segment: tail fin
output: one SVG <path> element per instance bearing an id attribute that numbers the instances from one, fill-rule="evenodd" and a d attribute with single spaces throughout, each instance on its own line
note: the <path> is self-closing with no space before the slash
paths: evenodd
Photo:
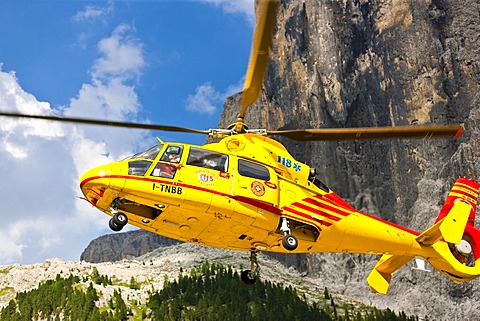
<path id="1" fill-rule="evenodd" d="M 468 220 L 473 224 L 475 218 L 477 201 L 478 197 L 478 192 L 480 185 L 476 182 L 469 179 L 465 178 L 458 178 L 455 183 L 451 189 L 449 194 L 435 222 L 436 223 L 442 219 L 448 214 L 450 210 L 454 205 L 456 201 L 460 200 L 471 205 L 472 209 Z"/>
<path id="2" fill-rule="evenodd" d="M 464 177 L 457 179 L 450 192 L 435 222 L 434 227 L 442 221 L 448 221 L 447 217 L 456 221 L 450 223 L 446 222 L 442 223 L 445 225 L 441 234 L 445 242 L 458 245 L 463 240 L 469 244 L 473 252 L 472 252 L 475 262 L 480 256 L 480 231 L 474 227 L 480 184 L 470 179 Z M 421 238 L 428 230 L 418 237 L 417 240 L 420 244 L 425 245 L 429 243 L 422 242 Z M 451 246 L 455 256 L 457 256 L 457 249 Z M 463 215 L 458 213 L 463 211 Z M 451 214 L 452 212 L 457 214 Z"/>
<path id="3" fill-rule="evenodd" d="M 452 205 L 448 204 L 448 211 L 444 216 L 433 225 L 417 237 L 415 241 L 424 246 L 429 246 L 434 244 L 443 238 L 446 242 L 454 244 L 459 244 L 461 241 L 469 218 L 472 212 L 472 207 L 469 203 L 456 199 Z"/>
<path id="4" fill-rule="evenodd" d="M 480 184 L 467 178 L 459 178 L 453 186 L 434 224 L 415 239 L 421 247 L 423 253 L 418 253 L 429 261 L 432 266 L 455 282 L 461 282 L 468 281 L 480 276 L 480 230 L 474 227 L 478 194 Z M 412 252 L 412 256 L 383 255 L 368 277 L 367 280 L 373 291 L 386 294 L 393 273 L 407 263 L 417 255 Z"/>

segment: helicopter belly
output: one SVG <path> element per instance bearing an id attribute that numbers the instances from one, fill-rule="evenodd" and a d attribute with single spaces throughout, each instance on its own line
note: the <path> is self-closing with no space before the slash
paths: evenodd
<path id="1" fill-rule="evenodd" d="M 276 232 L 279 219 L 278 215 L 260 209 L 255 206 L 234 200 L 225 198 L 223 203 L 217 201 L 214 206 L 207 206 L 202 201 L 195 202 L 191 199 L 180 206 L 169 204 L 169 198 L 160 199 L 156 202 L 162 201 L 165 206 L 154 220 L 137 215 L 139 206 L 132 212 L 127 213 L 130 223 L 143 229 L 168 237 L 183 241 L 236 250 L 243 250 L 247 251 L 253 249 L 272 251 L 282 251 L 280 244 L 282 235 Z M 152 200 L 148 200 L 129 195 L 129 200 L 150 208 Z"/>
<path id="2" fill-rule="evenodd" d="M 216 189 L 191 185 L 186 182 L 138 177 L 123 177 L 122 179 L 116 178 L 104 182 L 105 177 L 92 182 L 92 186 L 85 185 L 87 199 L 100 210 L 107 214 L 112 216 L 112 209 L 127 214 L 129 223 L 145 230 L 168 237 L 183 241 L 230 249 L 248 251 L 253 249 L 276 252 L 286 252 L 281 243 L 283 235 L 278 229 L 280 221 L 281 211 L 271 203 L 259 201 L 259 199 L 236 196 L 221 192 L 221 189 Z M 310 252 L 317 236 L 300 226 L 293 230 L 293 234 L 303 241 L 297 250 L 300 252 Z"/>

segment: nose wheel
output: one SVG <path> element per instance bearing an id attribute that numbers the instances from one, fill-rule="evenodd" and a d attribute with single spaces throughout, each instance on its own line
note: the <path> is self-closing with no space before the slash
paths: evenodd
<path id="1" fill-rule="evenodd" d="M 110 210 L 113 215 L 111 219 L 109 221 L 109 226 L 113 231 L 117 232 L 122 230 L 124 226 L 128 223 L 128 218 L 126 214 L 118 212 L 115 207 L 116 206 L 111 206 Z"/>

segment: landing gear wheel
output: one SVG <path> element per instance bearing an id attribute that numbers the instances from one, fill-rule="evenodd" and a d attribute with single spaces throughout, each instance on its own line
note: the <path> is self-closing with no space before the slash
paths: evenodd
<path id="1" fill-rule="evenodd" d="M 126 225 L 128 222 L 128 216 L 123 213 L 115 213 L 112 219 L 115 224 L 122 227 Z"/>
<path id="2" fill-rule="evenodd" d="M 116 224 L 113 218 L 112 217 L 109 221 L 109 225 L 110 229 L 116 232 L 121 231 L 123 227 L 122 225 L 118 225 L 117 222 Z"/>
<path id="3" fill-rule="evenodd" d="M 256 281 L 256 275 L 250 270 L 245 270 L 241 272 L 241 279 L 244 284 L 249 285 L 253 285 Z"/>
<path id="4" fill-rule="evenodd" d="M 282 239 L 282 244 L 285 249 L 289 251 L 291 251 L 295 250 L 298 246 L 298 241 L 293 235 L 289 234 L 287 235 L 285 235 Z"/>

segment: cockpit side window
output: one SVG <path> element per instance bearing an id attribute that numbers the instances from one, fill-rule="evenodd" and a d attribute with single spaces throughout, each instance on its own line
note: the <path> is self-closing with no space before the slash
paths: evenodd
<path id="1" fill-rule="evenodd" d="M 173 179 L 177 171 L 177 166 L 179 166 L 174 164 L 179 163 L 183 152 L 183 146 L 175 145 L 169 145 L 166 149 L 159 161 L 155 167 L 152 171 L 151 176 L 167 178 Z"/>
<path id="2" fill-rule="evenodd" d="M 182 155 L 183 150 L 183 146 L 169 145 L 166 150 L 162 156 L 160 160 L 161 161 L 173 163 L 179 163 Z"/>
<path id="3" fill-rule="evenodd" d="M 151 161 L 143 160 L 133 160 L 135 161 L 130 161 L 128 164 L 128 174 L 131 175 L 140 176 L 144 176 L 146 172 L 152 163 Z"/>
<path id="4" fill-rule="evenodd" d="M 261 179 L 259 180 L 269 181 L 270 179 L 270 174 L 267 167 L 251 162 L 239 159 L 238 162 L 238 171 L 240 175 L 252 178 Z"/>
<path id="5" fill-rule="evenodd" d="M 208 168 L 225 172 L 227 172 L 228 168 L 228 155 L 223 154 L 208 150 L 197 148 L 191 148 L 187 161 L 187 165 L 191 165 L 201 167 Z"/>

